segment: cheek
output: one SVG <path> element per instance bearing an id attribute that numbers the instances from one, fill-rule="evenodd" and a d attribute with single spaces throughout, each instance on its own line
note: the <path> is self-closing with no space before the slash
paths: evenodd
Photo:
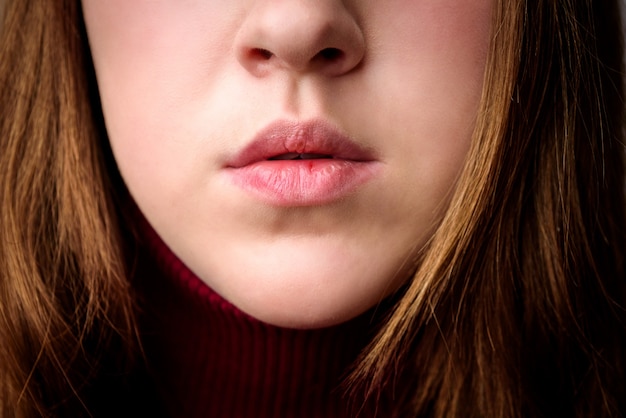
<path id="1" fill-rule="evenodd" d="M 398 0 L 407 9 L 394 8 L 394 13 L 383 14 L 376 24 L 373 45 L 381 44 L 380 50 L 375 52 L 389 76 L 387 87 L 393 89 L 389 92 L 402 97 L 413 97 L 415 103 L 408 103 L 409 106 L 419 106 L 421 112 L 428 106 L 432 113 L 448 118 L 452 113 L 468 112 L 465 103 L 468 98 L 472 103 L 477 100 L 481 90 L 485 62 L 490 38 L 491 2 L 483 1 L 450 0 L 430 1 L 412 1 Z"/>
<path id="2" fill-rule="evenodd" d="M 220 78 L 215 75 L 221 72 L 229 59 L 235 27 L 240 18 L 236 8 L 229 7 L 227 14 L 218 7 L 225 2 L 210 2 L 155 0 L 83 0 L 84 15 L 108 131 L 116 138 L 117 132 L 136 131 L 140 125 L 159 131 L 168 129 L 167 122 L 175 130 L 178 120 L 169 116 L 181 112 L 181 108 L 198 99 L 204 92 L 214 90 Z"/>
<path id="3" fill-rule="evenodd" d="M 95 45 L 99 55 L 106 55 L 115 60 L 152 60 L 157 54 L 172 58 L 170 54 L 176 51 L 184 51 L 195 43 L 203 43 L 207 52 L 214 51 L 216 56 L 229 52 L 230 45 L 222 43 L 228 38 L 223 33 L 241 18 L 236 8 L 228 7 L 228 14 L 221 11 L 214 2 L 173 1 L 169 0 L 129 0 L 83 0 L 83 13 L 88 31 L 90 44 Z"/>
<path id="4" fill-rule="evenodd" d="M 371 63 L 375 69 L 362 80 L 361 99 L 354 95 L 342 107 L 352 114 L 352 120 L 359 120 L 359 110 L 350 108 L 349 103 L 367 102 L 366 106 L 376 109 L 366 123 L 368 131 L 380 133 L 384 138 L 393 138 L 395 147 L 389 149 L 389 160 L 404 162 L 398 165 L 409 170 L 396 173 L 421 191 L 420 198 L 430 194 L 434 206 L 445 206 L 436 203 L 443 194 L 449 193 L 467 152 L 474 127 L 483 84 L 484 70 L 490 38 L 491 2 L 456 0 L 422 1 L 389 0 L 383 4 L 371 3 L 369 12 L 379 16 L 370 29 Z"/>
<path id="5" fill-rule="evenodd" d="M 365 84 L 367 88 L 365 93 L 376 106 L 377 111 L 370 120 L 370 130 L 384 133 L 387 138 L 394 138 L 396 147 L 389 149 L 389 159 L 398 163 L 392 172 L 395 179 L 409 191 L 405 196 L 403 206 L 408 210 L 403 214 L 409 219 L 412 213 L 425 220 L 440 216 L 445 209 L 470 145 L 482 90 L 485 65 L 490 38 L 491 1 L 477 1 L 441 0 L 437 1 L 397 1 L 387 7 L 378 6 L 381 18 L 372 32 L 376 70 Z"/>
<path id="6" fill-rule="evenodd" d="M 223 13 L 218 7 L 222 2 L 199 2 L 160 0 L 83 0 L 83 9 L 108 135 L 119 167 L 130 188 L 141 195 L 160 194 L 159 189 L 171 190 L 181 194 L 185 192 L 185 179 L 190 174 L 179 167 L 195 167 L 195 158 L 201 154 L 196 152 L 208 136 L 208 132 L 198 132 L 198 124 L 190 123 L 199 113 L 194 106 L 202 92 L 214 90 L 231 47 L 233 26 L 239 17 L 235 9 L 229 6 L 229 13 Z"/>

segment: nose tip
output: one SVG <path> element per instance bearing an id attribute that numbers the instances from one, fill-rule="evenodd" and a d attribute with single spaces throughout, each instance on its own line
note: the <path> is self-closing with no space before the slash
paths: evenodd
<path id="1" fill-rule="evenodd" d="M 364 36 L 354 17 L 339 2 L 327 0 L 309 1 L 265 1 L 251 10 L 241 28 L 236 39 L 237 57 L 242 66 L 255 76 L 263 76 L 275 71 L 286 70 L 300 73 L 318 72 L 328 76 L 338 76 L 349 72 L 359 65 L 363 58 L 365 50 Z"/>

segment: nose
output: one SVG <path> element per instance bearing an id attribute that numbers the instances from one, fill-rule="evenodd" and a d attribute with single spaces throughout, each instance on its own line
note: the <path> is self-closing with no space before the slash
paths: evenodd
<path id="1" fill-rule="evenodd" d="M 276 71 L 289 71 L 299 73 L 318 72 L 328 76 L 338 76 L 348 73 L 358 66 L 362 60 L 365 52 L 365 39 L 361 29 L 351 12 L 338 0 L 257 0 L 246 16 L 235 40 L 237 58 L 243 67 L 254 76 L 261 77 Z"/>

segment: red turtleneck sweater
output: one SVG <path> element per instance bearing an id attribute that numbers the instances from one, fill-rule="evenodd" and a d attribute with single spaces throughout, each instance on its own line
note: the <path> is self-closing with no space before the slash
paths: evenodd
<path id="1" fill-rule="evenodd" d="M 144 228 L 145 247 L 141 255 L 135 282 L 143 313 L 141 322 L 144 348 L 159 394 L 172 418 L 220 418 L 224 417 L 243 418 L 318 418 L 375 417 L 375 407 L 368 403 L 346 397 L 342 382 L 360 351 L 371 336 L 378 320 L 371 311 L 342 325 L 316 330 L 299 330 L 276 327 L 259 321 L 244 313 L 214 292 L 189 270 L 168 248 L 150 227 Z M 378 405 L 378 416 L 387 416 Z"/>

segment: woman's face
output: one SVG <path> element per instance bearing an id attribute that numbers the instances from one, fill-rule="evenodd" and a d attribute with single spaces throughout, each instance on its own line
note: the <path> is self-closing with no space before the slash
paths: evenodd
<path id="1" fill-rule="evenodd" d="M 288 327 L 318 327 L 346 321 L 376 304 L 409 277 L 412 258 L 432 233 L 446 206 L 467 151 L 477 112 L 489 37 L 491 0 L 82 0 L 109 139 L 122 176 L 139 207 L 166 243 L 202 280 L 242 310 L 266 322 Z"/>

